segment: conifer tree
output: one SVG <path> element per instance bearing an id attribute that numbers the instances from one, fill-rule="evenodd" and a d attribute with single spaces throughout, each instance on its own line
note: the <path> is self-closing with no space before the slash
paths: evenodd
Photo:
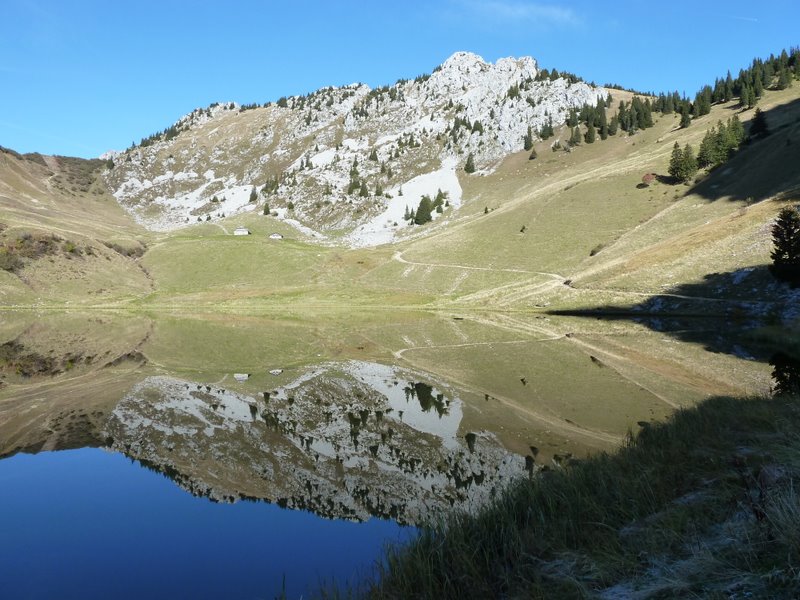
<path id="1" fill-rule="evenodd" d="M 771 256 L 773 263 L 770 267 L 771 273 L 778 279 L 792 283 L 793 287 L 800 284 L 800 213 L 796 207 L 787 207 L 781 210 L 773 227 L 772 234 L 774 247 Z"/>
<path id="2" fill-rule="evenodd" d="M 682 154 L 680 146 L 678 142 L 676 141 L 673 146 L 670 160 L 668 168 L 668 172 L 670 176 L 677 180 L 679 177 L 681 170 L 681 166 Z"/>
<path id="3" fill-rule="evenodd" d="M 748 85 L 744 85 L 740 93 L 740 105 L 743 110 L 751 108 L 751 98 L 752 90 Z"/>
<path id="4" fill-rule="evenodd" d="M 433 207 L 432 202 L 429 196 L 424 195 L 421 199 L 415 215 L 414 222 L 415 224 L 420 225 L 424 224 L 432 220 L 432 214 Z"/>
<path id="5" fill-rule="evenodd" d="M 751 137 L 767 136 L 770 132 L 766 121 L 766 117 L 761 109 L 757 108 L 751 123 L 749 133 Z"/>
<path id="6" fill-rule="evenodd" d="M 464 171 L 469 174 L 474 173 L 476 169 L 474 162 L 474 157 L 471 152 L 467 157 L 466 162 L 464 167 Z"/>
<path id="7" fill-rule="evenodd" d="M 609 130 L 608 126 L 606 113 L 605 109 L 602 109 L 599 114 L 600 136 L 601 140 L 606 140 L 609 134 Z"/>
<path id="8" fill-rule="evenodd" d="M 614 136 L 616 135 L 619 127 L 619 119 L 617 115 L 613 115 L 609 123 L 608 127 L 608 131 L 609 135 Z"/>
<path id="9" fill-rule="evenodd" d="M 579 128 L 577 126 L 572 129 L 572 132 L 570 138 L 568 142 L 570 146 L 580 145 L 581 140 L 581 136 L 582 138 Z"/>
<path id="10" fill-rule="evenodd" d="M 697 173 L 698 169 L 698 165 L 692 147 L 688 144 L 686 144 L 682 153 L 681 166 L 681 171 L 682 181 L 687 182 L 691 180 Z"/>
<path id="11" fill-rule="evenodd" d="M 784 68 L 779 72 L 777 84 L 777 89 L 782 90 L 786 89 L 791 86 L 791 77 L 788 68 Z"/>
<path id="12" fill-rule="evenodd" d="M 712 129 L 707 131 L 699 147 L 697 158 L 698 166 L 702 168 L 713 166 L 715 164 L 716 156 L 715 158 L 716 150 L 715 131 L 713 127 Z"/>
<path id="13" fill-rule="evenodd" d="M 527 131 L 523 139 L 523 145 L 525 152 L 531 149 L 533 145 L 533 136 L 532 131 L 530 126 L 528 126 Z"/>
<path id="14" fill-rule="evenodd" d="M 688 128 L 691 124 L 691 116 L 688 107 L 685 107 L 681 113 L 680 128 Z"/>
<path id="15" fill-rule="evenodd" d="M 670 162 L 668 169 L 668 173 L 678 182 L 688 182 L 696 173 L 698 168 L 697 161 L 691 148 L 688 143 L 682 151 L 678 142 L 675 142 L 672 152 Z"/>
<path id="16" fill-rule="evenodd" d="M 590 120 L 588 125 L 586 134 L 584 135 L 584 139 L 587 144 L 591 144 L 595 142 L 596 138 L 596 132 L 595 127 L 593 121 Z"/>

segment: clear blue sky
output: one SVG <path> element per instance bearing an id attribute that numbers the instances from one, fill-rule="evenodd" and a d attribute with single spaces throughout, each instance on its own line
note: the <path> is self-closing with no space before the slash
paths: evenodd
<path id="1" fill-rule="evenodd" d="M 753 59 L 800 43 L 800 0 L 679 2 L 567 0 L 462 0 L 371 2 L 344 0 L 279 2 L 240 0 L 229 5 L 218 1 L 2 0 L 0 31 L 0 144 L 20 151 L 92 157 L 110 149 L 120 149 L 167 126 L 192 109 L 217 101 L 262 102 L 327 86 L 361 81 L 374 86 L 428 72 L 457 50 L 470 50 L 492 61 L 505 56 L 532 55 L 542 66 L 568 70 L 598 83 L 613 82 L 643 90 L 676 90 L 690 94 L 730 68 L 734 74 Z"/>

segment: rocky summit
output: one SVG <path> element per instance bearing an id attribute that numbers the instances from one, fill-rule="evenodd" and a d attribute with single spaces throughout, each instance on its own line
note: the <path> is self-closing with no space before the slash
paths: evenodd
<path id="1" fill-rule="evenodd" d="M 170 127 L 123 152 L 107 153 L 107 182 L 120 204 L 141 224 L 155 231 L 173 230 L 198 221 L 217 221 L 242 211 L 261 211 L 287 221 L 312 238 L 356 246 L 369 246 L 392 241 L 408 230 L 403 216 L 425 196 L 447 198 L 441 215 L 447 218 L 460 205 L 461 189 L 456 174 L 471 159 L 478 173 L 492 171 L 505 156 L 522 149 L 526 134 L 535 137 L 548 124 L 562 125 L 568 112 L 607 97 L 608 91 L 585 83 L 572 76 L 553 75 L 540 71 L 534 58 L 502 58 L 492 65 L 473 53 L 457 52 L 430 74 L 373 89 L 363 84 L 323 88 L 304 96 L 287 97 L 262 105 L 217 104 L 191 112 Z"/>

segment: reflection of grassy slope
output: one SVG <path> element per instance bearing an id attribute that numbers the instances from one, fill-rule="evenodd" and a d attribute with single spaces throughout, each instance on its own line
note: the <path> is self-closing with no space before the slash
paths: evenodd
<path id="1" fill-rule="evenodd" d="M 699 344 L 674 344 L 662 334 L 628 322 L 598 322 L 586 319 L 507 319 L 500 321 L 510 336 L 483 339 L 469 344 L 422 348 L 403 352 L 402 359 L 417 368 L 425 368 L 472 392 L 473 399 L 468 404 L 477 423 L 495 423 L 488 428 L 499 432 L 505 444 L 521 452 L 530 445 L 538 446 L 545 460 L 564 447 L 577 454 L 583 449 L 612 448 L 635 422 L 663 419 L 677 407 L 689 406 L 722 390 L 733 395 L 769 390 L 769 366 L 753 361 L 746 362 L 727 354 L 710 354 Z M 510 422 L 507 413 L 516 415 Z"/>
<path id="2" fill-rule="evenodd" d="M 715 398 L 693 409 L 681 412 L 664 425 L 648 428 L 616 455 L 602 455 L 550 475 L 522 482 L 477 516 L 454 516 L 446 525 L 426 530 L 417 542 L 390 552 L 382 581 L 371 590 L 370 597 L 490 597 L 585 598 L 608 590 L 608 597 L 724 597 L 733 589 L 745 597 L 795 598 L 800 591 L 794 566 L 800 558 L 800 511 L 797 500 L 800 417 L 795 398 L 771 400 Z"/>
<path id="3" fill-rule="evenodd" d="M 330 312 L 294 319 L 284 318 L 205 316 L 194 318 L 159 318 L 153 334 L 141 350 L 155 366 L 208 384 L 224 379 L 226 387 L 256 394 L 293 381 L 309 366 L 330 360 L 357 359 L 404 365 L 433 374 L 462 392 L 466 403 L 462 434 L 475 430 L 495 431 L 506 446 L 524 454 L 531 445 L 538 447 L 545 464 L 557 452 L 581 455 L 593 450 L 614 448 L 636 422 L 662 420 L 678 406 L 688 406 L 721 390 L 732 394 L 766 390 L 769 386 L 768 366 L 754 361 L 745 362 L 728 354 L 708 354 L 700 344 L 671 344 L 665 335 L 628 322 L 599 322 L 585 319 L 529 319 L 518 317 L 467 319 L 439 318 L 421 313 L 393 313 L 390 319 L 381 311 L 353 314 Z M 232 381 L 231 373 L 250 373 L 250 379 L 242 384 Z M 282 375 L 269 375 L 269 369 L 284 368 Z"/>
<path id="4" fill-rule="evenodd" d="M 12 342 L 18 356 L 10 356 L 12 362 L 18 358 L 43 357 L 45 362 L 54 366 L 53 372 L 24 377 L 0 363 L 0 456 L 23 450 L 33 452 L 96 445 L 103 422 L 116 403 L 141 375 L 142 359 L 136 352 L 150 332 L 150 322 L 143 318 L 118 318 L 110 314 L 82 314 L 66 313 L 35 315 L 28 313 L 15 314 L 6 312 L 0 332 L 0 345 Z"/>

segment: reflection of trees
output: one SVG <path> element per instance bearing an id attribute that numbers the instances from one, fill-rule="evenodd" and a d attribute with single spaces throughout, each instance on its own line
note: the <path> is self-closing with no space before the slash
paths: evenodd
<path id="1" fill-rule="evenodd" d="M 440 393 L 434 395 L 432 386 L 421 382 L 412 383 L 404 389 L 406 395 L 406 399 L 412 398 L 416 398 L 424 412 L 429 412 L 433 407 L 440 417 L 447 414 L 447 403 L 444 398 L 444 395 Z"/>
<path id="2" fill-rule="evenodd" d="M 774 382 L 773 389 L 774 395 L 800 395 L 800 361 L 783 353 L 779 352 L 770 358 L 770 365 L 773 367 L 772 376 Z"/>

